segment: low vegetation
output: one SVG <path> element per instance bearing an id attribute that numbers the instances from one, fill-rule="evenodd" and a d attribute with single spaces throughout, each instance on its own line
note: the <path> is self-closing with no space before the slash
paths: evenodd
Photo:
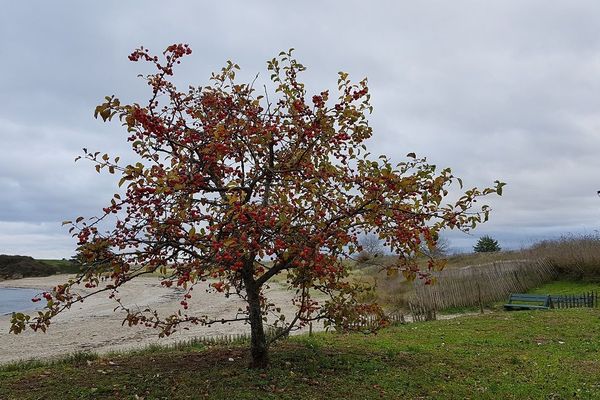
<path id="1" fill-rule="evenodd" d="M 47 276 L 56 273 L 57 269 L 50 265 L 35 260 L 31 257 L 14 255 L 0 255 L 0 280 L 11 279 L 15 279 L 33 276 Z"/>
<path id="2" fill-rule="evenodd" d="M 237 346 L 211 347 L 194 344 L 166 349 L 155 347 L 142 352 L 101 357 L 78 355 L 68 360 L 51 364 L 31 363 L 14 364 L 0 368 L 0 399 L 62 398 L 67 399 L 131 399 L 135 398 L 170 399 L 196 398 L 219 399 L 330 399 L 345 398 L 378 399 L 383 398 L 476 399 L 536 399 L 597 398 L 600 393 L 600 344 L 597 340 L 600 330 L 597 320 L 600 312 L 594 309 L 570 309 L 535 312 L 506 312 L 390 327 L 372 336 L 328 334 L 290 338 L 272 349 L 272 366 L 264 371 L 243 368 L 249 361 L 247 349 Z"/>
<path id="3" fill-rule="evenodd" d="M 61 259 L 60 260 L 54 259 L 40 259 L 36 260 L 44 264 L 49 265 L 55 268 L 57 273 L 66 274 L 75 274 L 81 272 L 81 265 L 77 262 L 73 260 Z"/>
<path id="4" fill-rule="evenodd" d="M 68 260 L 37 260 L 29 256 L 13 255 L 0 255 L 0 280 L 13 279 L 18 279 L 28 277 L 50 276 L 59 273 L 75 273 L 79 272 L 79 265 Z"/>

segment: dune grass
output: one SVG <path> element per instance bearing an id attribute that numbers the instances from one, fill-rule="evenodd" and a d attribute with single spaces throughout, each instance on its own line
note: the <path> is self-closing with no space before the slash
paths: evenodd
<path id="1" fill-rule="evenodd" d="M 584 235 L 565 235 L 558 239 L 542 241 L 535 244 L 523 252 L 532 258 L 543 258 L 555 265 L 560 276 L 574 280 L 584 280 L 600 282 L 600 233 Z"/>
<path id="2" fill-rule="evenodd" d="M 428 399 L 535 399 L 600 398 L 600 326 L 598 322 L 600 311 L 592 308 L 544 311 L 506 312 L 391 327 L 373 336 L 326 334 L 290 338 L 272 349 L 272 366 L 266 370 L 247 370 L 248 355 L 245 347 L 233 346 L 210 347 L 194 345 L 171 348 L 156 348 L 140 352 L 89 358 L 81 357 L 50 364 L 36 363 L 15 368 L 0 368 L 0 399 L 60 398 L 65 399 L 178 399 L 191 398 L 226 399 L 393 399 L 397 398 Z"/>

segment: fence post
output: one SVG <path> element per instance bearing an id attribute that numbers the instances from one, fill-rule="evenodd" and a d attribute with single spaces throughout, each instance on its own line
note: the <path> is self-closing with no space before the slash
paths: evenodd
<path id="1" fill-rule="evenodd" d="M 480 313 L 483 314 L 484 314 L 483 304 L 482 300 L 480 284 L 478 281 L 477 285 L 478 291 L 478 298 L 480 309 Z"/>

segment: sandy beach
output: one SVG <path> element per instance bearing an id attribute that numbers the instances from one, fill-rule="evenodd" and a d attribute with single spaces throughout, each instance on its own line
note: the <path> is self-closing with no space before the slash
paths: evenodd
<path id="1" fill-rule="evenodd" d="M 89 298 L 57 316 L 46 333 L 27 331 L 19 335 L 9 334 L 10 315 L 0 316 L 0 364 L 12 361 L 30 359 L 51 358 L 79 351 L 91 351 L 101 353 L 144 347 L 153 344 L 167 344 L 202 336 L 216 336 L 249 332 L 249 326 L 240 322 L 207 326 L 189 325 L 190 330 L 181 330 L 169 337 L 159 339 L 157 330 L 143 327 L 132 327 L 122 326 L 123 312 L 112 312 L 117 304 L 108 298 L 108 294 L 103 293 Z M 180 308 L 181 295 L 172 289 L 161 287 L 157 277 L 137 278 L 120 289 L 121 298 L 125 304 L 144 308 L 149 307 L 157 310 L 164 316 Z M 190 303 L 190 314 L 207 315 L 222 318 L 233 317 L 239 308 L 245 308 L 245 303 L 236 296 L 228 298 L 219 293 L 207 293 L 204 287 L 196 286 Z M 69 275 L 56 275 L 48 277 L 20 279 L 0 282 L 0 287 L 12 287 L 48 289 L 67 280 Z M 268 298 L 280 307 L 288 317 L 292 316 L 294 309 L 290 301 L 293 295 L 280 284 L 274 283 L 268 291 Z"/>

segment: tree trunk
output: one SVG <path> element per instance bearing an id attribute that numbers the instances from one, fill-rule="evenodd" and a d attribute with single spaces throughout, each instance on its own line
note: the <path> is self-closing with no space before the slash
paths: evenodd
<path id="1" fill-rule="evenodd" d="M 247 300 L 249 307 L 249 317 L 251 328 L 251 359 L 250 368 L 266 368 L 268 365 L 268 349 L 266 337 L 263 324 L 263 319 L 261 311 L 260 296 L 259 298 L 260 289 L 252 278 L 245 277 L 244 281 L 247 295 Z"/>

